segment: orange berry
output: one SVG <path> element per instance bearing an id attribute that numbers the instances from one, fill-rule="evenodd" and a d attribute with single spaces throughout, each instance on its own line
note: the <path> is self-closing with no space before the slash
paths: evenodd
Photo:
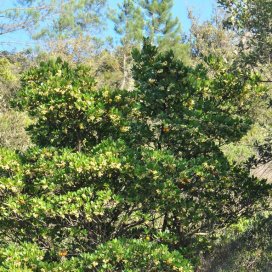
<path id="1" fill-rule="evenodd" d="M 59 252 L 59 256 L 63 257 L 67 256 L 68 252 L 65 250 L 63 250 Z"/>
<path id="2" fill-rule="evenodd" d="M 163 132 L 167 133 L 171 130 L 170 129 L 169 127 L 163 127 Z"/>

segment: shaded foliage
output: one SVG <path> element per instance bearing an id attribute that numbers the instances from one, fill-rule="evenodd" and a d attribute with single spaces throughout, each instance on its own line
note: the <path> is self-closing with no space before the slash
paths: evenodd
<path id="1" fill-rule="evenodd" d="M 272 227 L 271 229 L 272 219 L 270 214 L 265 216 L 259 216 L 252 221 L 246 228 L 245 231 L 238 231 L 227 240 L 223 240 L 220 245 L 216 247 L 213 253 L 207 258 L 206 263 L 200 271 L 212 271 L 217 272 L 230 271 L 239 272 L 243 271 L 270 272 L 272 264 L 271 246 Z"/>

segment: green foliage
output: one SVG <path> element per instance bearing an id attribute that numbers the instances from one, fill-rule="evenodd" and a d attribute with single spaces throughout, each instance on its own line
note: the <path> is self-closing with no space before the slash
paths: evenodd
<path id="1" fill-rule="evenodd" d="M 142 240 L 114 240 L 106 244 L 103 242 L 120 235 L 131 235 L 129 230 L 142 223 L 143 216 L 138 208 L 142 201 L 148 201 L 148 196 L 143 196 L 144 188 L 140 189 L 142 184 L 117 184 L 123 182 L 120 176 L 114 185 L 111 180 L 119 174 L 124 179 L 133 168 L 134 164 L 129 167 L 126 162 L 124 170 L 113 153 L 122 151 L 122 145 L 105 143 L 96 148 L 96 155 L 86 155 L 65 150 L 49 149 L 36 149 L 30 150 L 21 158 L 13 152 L 4 149 L 1 154 L 1 168 L 2 199 L 6 206 L 1 208 L 1 224 L 2 248 L 0 252 L 0 259 L 2 271 L 31 271 L 35 269 L 44 269 L 44 271 L 85 271 L 90 268 L 94 271 L 123 271 L 123 269 L 135 271 L 149 267 L 161 271 L 180 271 L 181 267 L 185 271 L 191 271 L 191 267 L 177 251 L 171 252 L 163 245 L 157 245 L 153 242 L 147 242 L 151 238 L 145 234 Z M 10 240 L 16 241 L 27 241 L 19 245 L 10 244 Z M 100 245 L 97 250 L 90 254 L 81 252 L 92 252 L 98 243 Z M 139 187 L 139 195 L 135 196 L 135 186 Z M 126 186 L 125 190 L 120 190 L 120 186 Z M 38 245 L 44 245 L 42 251 Z M 147 192 L 150 198 L 151 191 Z M 4 243 L 9 243 L 7 248 Z M 134 222 L 128 222 L 128 218 Z M 144 211 L 150 212 L 143 207 Z M 124 160 L 123 155 L 119 155 Z"/>
<path id="2" fill-rule="evenodd" d="M 210 20 L 200 24 L 194 16 L 190 12 L 190 17 L 192 21 L 191 34 L 191 43 L 194 60 L 199 63 L 203 63 L 208 70 L 211 77 L 218 75 L 218 66 L 206 61 L 210 54 L 220 60 L 221 65 L 223 64 L 226 73 L 231 73 L 236 75 L 238 80 L 242 81 L 256 73 L 259 81 L 265 81 L 271 77 L 269 65 L 265 60 L 263 54 L 270 54 L 262 51 L 267 49 L 267 42 L 262 42 L 259 50 L 257 43 L 261 35 L 265 35 L 264 40 L 269 36 L 269 31 L 263 21 L 269 21 L 269 12 L 265 12 L 268 6 L 261 4 L 263 1 L 219 1 L 226 10 L 219 9 Z M 222 146 L 222 149 L 230 161 L 237 164 L 242 164 L 250 157 L 256 154 L 256 143 L 263 144 L 265 138 L 268 136 L 271 124 L 271 109 L 270 105 L 271 97 L 271 92 L 270 83 L 265 86 L 262 82 L 263 87 L 259 83 L 259 88 L 265 88 L 267 90 L 251 95 L 248 91 L 240 101 L 244 109 L 246 103 L 249 110 L 248 114 L 254 124 L 247 134 L 241 140 Z M 226 21 L 230 22 L 232 27 L 226 28 L 225 26 Z M 259 31 L 258 37 L 254 37 L 254 31 Z M 259 18 L 257 23 L 255 16 Z M 247 28 L 250 24 L 252 29 Z M 256 24 L 256 29 L 252 26 Z M 267 1 L 264 2 L 269 5 Z"/>
<path id="3" fill-rule="evenodd" d="M 59 252 L 60 257 L 62 261 L 58 263 L 57 262 L 49 263 L 44 262 L 45 254 L 38 246 L 33 244 L 11 245 L 8 248 L 0 249 L 0 262 L 4 268 L 0 271 L 30 271 L 36 270 L 43 271 L 102 271 L 114 272 L 123 271 L 167 271 L 172 272 L 176 271 L 191 272 L 192 268 L 188 262 L 176 251 L 170 252 L 166 246 L 162 245 L 158 245 L 152 242 L 148 242 L 143 240 L 115 240 L 99 245 L 96 251 L 91 254 L 83 254 L 78 257 L 73 257 L 69 260 L 67 259 L 69 252 L 63 250 Z M 13 256 L 10 258 L 6 257 Z"/>
<path id="4" fill-rule="evenodd" d="M 121 62 L 123 55 L 124 57 L 123 52 L 122 50 L 115 52 L 111 52 L 107 50 L 102 50 L 94 59 L 90 60 L 89 64 L 91 68 L 92 72 L 92 76 L 96 79 L 97 83 L 96 87 L 99 89 L 105 87 L 116 89 L 121 86 L 121 83 L 124 78 L 124 71 L 122 68 Z"/>
<path id="5" fill-rule="evenodd" d="M 58 59 L 57 61 L 51 61 L 47 63 L 42 63 L 38 69 L 33 69 L 26 73 L 22 81 L 22 89 L 15 104 L 22 109 L 27 110 L 31 116 L 37 118 L 37 122 L 30 126 L 29 129 L 32 133 L 32 140 L 42 146 L 72 147 L 80 150 L 84 147 L 89 147 L 108 137 L 115 139 L 121 133 L 128 129 L 127 122 L 124 118 L 129 112 L 128 104 L 130 99 L 126 91 L 120 92 L 110 92 L 106 89 L 97 90 L 94 79 L 91 76 L 91 69 L 81 66 L 74 68 Z"/>
<path id="6" fill-rule="evenodd" d="M 18 80 L 12 72 L 12 65 L 8 59 L 3 57 L 3 58 L 0 59 L 0 66 L 1 70 L 0 74 L 1 78 L 1 82 L 2 80 L 10 82 Z"/>
<path id="7" fill-rule="evenodd" d="M 0 111 L 0 146 L 8 147 L 13 149 L 20 150 L 24 150 L 31 145 L 30 139 L 25 130 L 25 128 L 29 123 L 29 117 L 28 119 L 25 113 L 19 113 L 15 111 L 11 110 L 1 113 Z"/>
<path id="8" fill-rule="evenodd" d="M 5 185 L 2 194 L 2 206 L 0 214 L 1 234 L 3 244 L 13 241 L 31 241 L 40 245 L 44 245 L 48 261 L 58 258 L 58 252 L 64 249 L 73 256 L 85 252 L 92 252 L 97 245 L 109 240 L 120 237 L 141 236 L 144 240 L 148 235 L 145 230 L 155 232 L 152 222 L 160 218 L 159 209 L 165 207 L 164 198 L 168 197 L 170 202 L 179 192 L 170 181 L 165 183 L 164 167 L 157 167 L 157 161 L 148 157 L 153 155 L 147 151 L 143 152 L 145 160 L 134 158 L 135 151 L 127 149 L 122 142 L 116 144 L 106 141 L 99 145 L 88 155 L 68 150 L 52 149 L 31 149 L 21 157 L 22 163 L 22 173 L 18 179 L 14 176 L 8 179 L 5 171 L 0 182 Z M 166 166 L 167 159 L 171 170 L 169 155 L 155 154 Z M 9 168 L 12 164 L 9 158 L 4 161 L 3 169 Z M 155 238 L 150 238 L 160 242 L 168 238 L 158 234 Z"/>
<path id="9" fill-rule="evenodd" d="M 267 132 L 267 128 L 262 126 L 258 124 L 254 124 L 245 136 L 243 136 L 239 142 L 233 143 L 228 144 L 222 147 L 222 150 L 227 157 L 231 163 L 238 164 L 242 164 L 246 162 L 249 158 L 256 155 L 256 143 L 261 144 L 265 143 L 265 141 L 268 136 Z"/>
<path id="10" fill-rule="evenodd" d="M 140 9 L 136 6 L 132 0 L 123 0 L 122 4 L 118 4 L 119 13 L 113 10 L 110 16 L 111 20 L 115 23 L 115 30 L 118 35 L 121 35 L 121 42 L 124 47 L 136 45 L 137 47 L 142 42 L 143 34 L 144 21 Z"/>
<path id="11" fill-rule="evenodd" d="M 1 266 L 0 268 L 2 272 L 12 271 L 17 272 L 29 272 L 34 271 L 41 268 L 42 261 L 44 253 L 37 245 L 25 243 L 21 245 L 12 244 L 5 248 L 0 248 L 0 262 Z"/>
<path id="12" fill-rule="evenodd" d="M 249 74 L 247 79 L 241 80 L 237 76 L 237 71 L 233 74 L 227 69 L 220 58 L 209 57 L 207 60 L 217 71 L 213 78 L 208 78 L 207 71 L 201 65 L 194 68 L 185 67 L 181 62 L 175 60 L 172 51 L 165 54 L 158 54 L 157 49 L 149 45 L 145 45 L 142 53 L 135 51 L 134 56 L 137 61 L 134 70 L 134 76 L 136 80 L 136 87 L 140 88 L 139 95 L 141 99 L 141 112 L 143 112 L 145 117 L 154 119 L 154 136 L 160 133 L 162 127 L 169 127 L 169 133 L 165 133 L 165 141 L 172 141 L 172 146 L 176 146 L 176 148 L 186 148 L 186 153 L 189 154 L 188 144 L 175 145 L 180 137 L 186 137 L 184 141 L 191 141 L 201 149 L 198 145 L 202 145 L 206 142 L 214 143 L 218 141 L 221 144 L 238 140 L 246 132 L 250 125 L 250 121 L 247 116 L 248 106 L 243 106 L 243 101 L 265 91 L 265 89 L 258 86 L 258 78 Z M 195 129 L 194 133 L 187 131 Z M 172 134 L 176 137 L 173 142 Z M 178 133 L 181 128 L 183 133 Z M 193 140 L 192 136 L 198 138 Z"/>
<path id="13" fill-rule="evenodd" d="M 0 164 L 0 169 L 1 177 L 13 177 L 20 173 L 21 171 L 21 165 L 19 156 L 13 151 L 10 150 L 6 148 L 1 148 L 0 151 L 0 159 L 1 157 Z"/>
<path id="14" fill-rule="evenodd" d="M 0 76 L 0 103 L 1 101 L 0 111 L 3 112 L 9 109 L 9 101 L 13 94 L 16 87 L 18 87 L 19 77 L 18 72 L 17 63 L 12 63 L 9 59 L 5 57 L 1 57 L 0 60 L 0 71 L 1 69 Z"/>
<path id="15" fill-rule="evenodd" d="M 144 13 L 146 25 L 146 33 L 149 38 L 153 44 L 161 45 L 166 50 L 164 42 L 168 39 L 168 49 L 171 43 L 175 44 L 180 42 L 181 36 L 181 26 L 177 18 L 173 19 L 172 17 L 171 10 L 173 6 L 173 0 L 168 0 L 164 1 L 154 0 L 150 1 L 144 0 L 139 1 Z"/>
<path id="16" fill-rule="evenodd" d="M 97 250 L 90 256 L 86 255 L 85 259 L 93 265 L 97 271 L 161 271 L 181 271 L 188 272 L 193 270 L 187 260 L 184 259 L 181 254 L 176 251 L 170 252 L 166 246 L 150 242 L 134 239 L 136 240 L 114 240 L 109 242 L 104 245 L 99 246 Z"/>
<path id="17" fill-rule="evenodd" d="M 121 53 L 121 58 L 120 62 L 122 69 L 123 78 L 119 88 L 124 89 L 131 89 L 132 81 L 131 69 L 132 63 L 131 51 L 133 47 L 140 47 L 143 38 L 144 24 L 144 20 L 140 8 L 131 0 L 125 0 L 120 4 L 118 4 L 118 12 L 114 10 L 109 11 L 111 12 L 110 18 L 114 24 L 114 29 L 116 33 L 120 36 L 121 45 L 118 51 Z"/>
<path id="18" fill-rule="evenodd" d="M 1 26 L 0 30 L 2 34 L 20 29 L 25 29 L 32 30 L 35 38 L 38 38 L 47 36 L 56 38 L 65 38 L 75 36 L 79 36 L 83 32 L 89 31 L 93 26 L 97 26 L 100 22 L 99 13 L 105 4 L 104 0 L 100 1 L 92 0 L 58 1 L 52 0 L 45 3 L 41 0 L 25 0 L 19 1 L 16 1 L 16 7 L 1 11 L 4 23 Z"/>
<path id="19" fill-rule="evenodd" d="M 260 64 L 270 64 L 271 50 L 272 42 L 271 38 L 272 32 L 271 33 L 272 4 L 270 0 L 246 0 L 234 0 L 228 1 L 224 0 L 220 0 L 219 3 L 225 8 L 228 13 L 229 17 L 226 21 L 226 25 L 232 28 L 239 33 L 239 35 L 243 37 L 241 44 L 240 43 L 242 57 L 246 62 L 246 63 L 254 66 L 258 66 Z"/>
<path id="20" fill-rule="evenodd" d="M 199 22 L 198 18 L 194 16 L 192 11 L 189 12 L 189 19 L 191 20 L 190 37 L 190 44 L 192 53 L 192 57 L 194 62 L 207 64 L 204 59 L 210 55 L 219 57 L 225 59 L 226 66 L 232 64 L 237 56 L 237 35 L 235 35 L 234 31 L 228 30 L 224 28 L 224 14 L 221 9 L 219 9 L 214 11 L 212 18 L 208 20 L 203 22 Z M 210 74 L 216 73 L 216 71 L 212 71 Z M 211 69 L 212 67 L 207 66 L 208 69 Z"/>
<path id="21" fill-rule="evenodd" d="M 22 71 L 27 66 L 29 62 L 23 54 L 9 54 L 3 52 L 0 58 L 0 123 L 0 147 L 7 147 L 15 149 L 24 150 L 30 145 L 30 140 L 24 129 L 26 125 L 29 121 L 26 114 L 13 111 L 10 107 L 10 101 L 16 93 L 19 87 L 19 78 Z"/>
<path id="22" fill-rule="evenodd" d="M 173 0 L 124 0 L 111 18 L 120 37 L 120 46 L 114 50 L 100 50 L 101 42 L 92 35 L 101 25 L 102 9 L 107 1 L 87 0 L 61 1 L 17 0 L 18 6 L 1 12 L 0 34 L 23 29 L 32 30 L 33 38 L 45 40 L 50 52 L 39 57 L 44 59 L 61 54 L 70 64 L 59 59 L 43 62 L 22 75 L 21 89 L 12 104 L 23 113 L 17 113 L 9 108 L 9 102 L 19 87 L 19 76 L 29 63 L 20 55 L 3 54 L 0 59 L 0 145 L 11 149 L 0 147 L 0 271 L 193 271 L 192 267 L 184 256 L 197 266 L 200 256 L 209 255 L 211 260 L 201 266 L 205 271 L 268 271 L 271 266 L 271 214 L 252 220 L 257 211 L 262 211 L 269 206 L 271 187 L 265 181 L 252 177 L 246 167 L 240 167 L 238 163 L 254 153 L 252 142 L 256 140 L 264 144 L 258 148 L 259 157 L 248 162 L 257 164 L 271 160 L 270 109 L 270 96 L 267 86 L 260 84 L 269 68 L 271 52 L 271 3 L 265 0 L 255 1 L 217 1 L 227 10 L 229 31 L 223 28 L 223 18 L 215 17 L 213 21 L 201 25 L 192 17 L 192 51 L 198 64 L 188 67 L 188 46 L 184 45 L 179 21 L 172 16 Z M 22 128 L 26 125 L 35 145 L 27 149 L 30 143 Z M 139 51 L 143 34 L 150 37 L 143 42 L 143 48 Z M 78 65 L 82 60 L 90 66 Z M 262 72 L 261 77 L 254 69 Z M 25 115 L 26 110 L 31 121 Z"/>
<path id="23" fill-rule="evenodd" d="M 171 207 L 179 206 L 167 219 L 166 225 L 184 239 L 186 245 L 186 239 L 197 239 L 198 234 L 208 235 L 216 228 L 213 226 L 223 226 L 236 217 L 242 211 L 233 207 L 239 207 L 238 201 L 245 204 L 258 191 L 257 187 L 262 183 L 247 177 L 247 173 L 237 168 L 232 168 L 220 151 L 220 145 L 237 140 L 246 132 L 249 126 L 246 112 L 249 108 L 241 107 L 240 102 L 246 96 L 255 94 L 263 90 L 258 88 L 254 78 L 244 81 L 238 80 L 236 74 L 226 73 L 221 63 L 212 58 L 208 60 L 217 67 L 218 72 L 212 80 L 207 77 L 205 69 L 199 66 L 194 69 L 186 67 L 181 63 L 174 60 L 173 53 L 158 54 L 157 49 L 145 43 L 142 52 L 134 51 L 136 62 L 134 72 L 142 116 L 141 132 L 136 136 L 140 143 L 152 143 L 155 149 L 167 150 L 178 161 L 187 161 L 183 171 L 178 170 L 180 186 L 183 193 L 181 202 L 176 198 L 176 203 L 170 203 Z M 251 190 L 252 196 L 245 197 Z M 186 213 L 181 213 L 185 206 Z M 230 207 L 228 201 L 232 203 Z M 183 222 L 180 226 L 178 222 Z"/>
<path id="24" fill-rule="evenodd" d="M 173 18 L 172 12 L 171 10 L 173 6 L 173 0 L 168 0 L 164 1 L 156 0 L 148 1 L 150 0 L 139 0 L 139 3 L 143 11 L 143 15 L 145 19 L 145 36 L 149 38 L 152 44 L 158 46 L 161 52 L 168 51 L 170 47 L 175 53 L 175 57 L 189 64 L 189 50 L 188 46 L 184 44 L 182 40 L 182 36 L 181 25 L 178 18 Z"/>
<path id="25" fill-rule="evenodd" d="M 4 6 L 0 7 L 0 12 L 2 20 L 0 27 L 0 34 L 4 35 L 8 33 L 17 31 L 26 32 L 30 37 L 33 51 L 34 50 L 48 59 L 53 56 L 57 57 L 61 56 L 65 60 L 73 62 L 83 62 L 91 57 L 97 52 L 99 47 L 101 48 L 101 39 L 99 39 L 97 33 L 102 30 L 105 20 L 105 10 L 106 0 L 50 0 L 46 1 L 42 0 L 15 0 L 9 9 Z M 30 47 L 28 43 L 23 42 L 21 46 Z"/>
<path id="26" fill-rule="evenodd" d="M 121 89 L 125 88 L 131 90 L 133 85 L 133 81 L 131 71 L 133 60 L 131 54 L 131 50 L 134 48 L 139 48 L 142 43 L 143 36 L 149 36 L 152 43 L 157 45 L 160 51 L 165 51 L 171 48 L 174 50 L 176 59 L 177 58 L 189 63 L 189 47 L 183 43 L 181 37 L 181 29 L 179 21 L 177 18 L 173 19 L 172 16 L 171 10 L 173 6 L 173 1 L 134 1 L 128 0 L 130 1 L 124 1 L 118 5 L 118 11 L 111 10 L 110 18 L 114 23 L 114 27 L 115 31 L 120 38 L 120 42 L 121 46 L 117 49 L 121 54 L 120 66 L 122 71 L 123 77 L 120 87 Z"/>
<path id="27" fill-rule="evenodd" d="M 229 272 L 254 271 L 258 272 L 269 271 L 272 263 L 271 246 L 271 238 L 272 234 L 271 229 L 271 213 L 253 218 L 245 224 L 244 220 L 240 224 L 236 226 L 236 230 L 228 239 L 221 241 L 221 242 L 206 259 L 202 268 L 201 271 Z M 229 229 L 228 232 L 232 232 Z"/>
<path id="28" fill-rule="evenodd" d="M 212 58 L 208 60 L 218 69 L 218 74 L 210 79 L 204 67 L 189 68 L 175 58 L 173 52 L 158 53 L 158 49 L 145 41 L 142 51 L 134 51 L 134 75 L 136 86 L 134 93 L 121 90 L 98 89 L 90 75 L 90 70 L 80 65 L 73 67 L 59 60 L 44 63 L 26 73 L 22 80 L 22 89 L 15 103 L 20 109 L 27 110 L 35 122 L 29 129 L 34 140 L 38 145 L 17 156 L 19 171 L 7 175 L 5 168 L 12 156 L 4 152 L 3 173 L 0 178 L 5 187 L 0 200 L 0 236 L 2 249 L 11 244 L 5 256 L 15 249 L 12 244 L 40 250 L 38 254 L 51 271 L 70 271 L 84 271 L 88 269 L 115 271 L 140 271 L 149 267 L 155 271 L 190 271 L 190 266 L 176 250 L 181 250 L 188 256 L 195 256 L 201 250 L 212 244 L 212 240 L 218 231 L 238 221 L 241 216 L 250 217 L 256 210 L 264 207 L 271 186 L 250 176 L 245 170 L 230 165 L 220 149 L 220 145 L 239 140 L 248 129 L 250 123 L 247 117 L 248 108 L 241 106 L 240 101 L 246 95 L 253 95 L 263 90 L 257 88 L 256 78 L 250 77 L 241 83 L 232 73 L 226 73 L 221 63 Z M 2 264 L 11 266 L 17 262 L 2 256 Z M 23 269 L 29 269 L 29 265 L 22 261 Z M 101 260 L 110 259 L 107 264 Z"/>

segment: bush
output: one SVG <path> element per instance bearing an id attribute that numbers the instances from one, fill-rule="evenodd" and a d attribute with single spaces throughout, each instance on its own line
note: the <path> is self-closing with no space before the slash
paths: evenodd
<path id="1" fill-rule="evenodd" d="M 27 243 L 20 245 L 13 244 L 4 249 L 0 249 L 0 267 L 1 271 L 71 271 L 77 272 L 90 271 L 103 271 L 112 272 L 125 271 L 129 272 L 156 271 L 172 272 L 176 271 L 189 272 L 193 271 L 191 266 L 187 260 L 183 258 L 181 254 L 176 251 L 169 251 L 165 245 L 159 245 L 155 243 L 136 239 L 130 240 L 119 240 L 115 239 L 104 244 L 99 245 L 96 251 L 92 253 L 87 253 L 83 254 L 78 257 L 74 257 L 67 259 L 70 253 L 64 250 L 58 252 L 60 262 L 54 262 L 48 263 L 44 261 L 45 256 L 45 252 L 40 249 L 37 245 Z"/>
<path id="2" fill-rule="evenodd" d="M 19 150 L 23 151 L 27 149 L 31 144 L 29 134 L 28 136 L 24 128 L 28 125 L 29 121 L 29 118 L 24 113 L 20 113 L 10 110 L 3 113 L 0 113 L 0 146 L 5 147 L 7 147 L 15 150 Z"/>
<path id="3" fill-rule="evenodd" d="M 246 109 L 241 110 L 240 101 L 246 93 L 254 94 L 256 85 L 253 77 L 242 83 L 233 75 L 223 71 L 211 80 L 202 66 L 191 69 L 175 59 L 171 51 L 161 55 L 155 47 L 145 42 L 142 52 L 134 51 L 135 64 L 134 73 L 136 88 L 134 92 L 122 90 L 97 89 L 88 68 L 80 65 L 73 67 L 59 60 L 44 63 L 25 74 L 22 81 L 22 89 L 14 103 L 19 109 L 27 111 L 34 121 L 29 128 L 36 146 L 18 156 L 19 166 L 18 172 L 10 172 L 5 163 L 1 181 L 5 184 L 0 200 L 0 239 L 3 247 L 12 244 L 23 245 L 31 241 L 44 253 L 43 262 L 63 272 L 81 257 L 82 269 L 104 269 L 136 270 L 156 269 L 173 271 L 186 266 L 183 259 L 176 251 L 171 252 L 166 248 L 184 250 L 186 256 L 197 256 L 198 252 L 207 249 L 216 232 L 238 221 L 241 216 L 250 217 L 259 207 L 263 208 L 271 187 L 264 182 L 250 177 L 248 172 L 238 167 L 230 166 L 219 145 L 238 140 L 247 131 L 250 123 L 246 115 Z M 100 262 L 109 255 L 108 265 Z M 145 237 L 153 241 L 147 243 Z"/>

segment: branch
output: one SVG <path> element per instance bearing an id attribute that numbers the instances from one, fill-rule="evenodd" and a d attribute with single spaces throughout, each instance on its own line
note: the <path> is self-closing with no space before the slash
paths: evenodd
<path id="1" fill-rule="evenodd" d="M 266 83 L 272 83 L 272 80 L 262 80 L 259 82 Z"/>
<path id="2" fill-rule="evenodd" d="M 3 11 L 0 11 L 0 14 L 4 14 L 11 11 L 25 11 L 38 10 L 42 10 L 52 8 L 55 6 L 51 5 L 45 5 L 43 6 L 32 7 L 22 8 L 10 8 Z M 3 16 L 2 16 L 0 17 L 5 17 Z"/>

